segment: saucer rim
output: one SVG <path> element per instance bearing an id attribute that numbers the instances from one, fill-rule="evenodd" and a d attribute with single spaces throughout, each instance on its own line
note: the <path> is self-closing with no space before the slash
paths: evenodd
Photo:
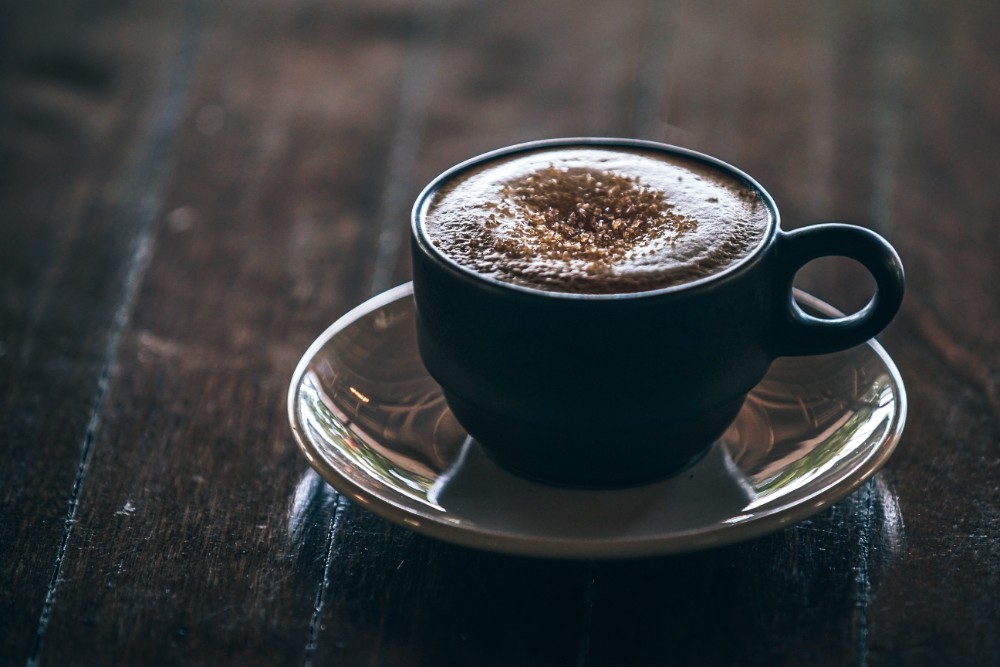
<path id="1" fill-rule="evenodd" d="M 384 495 L 374 492 L 372 486 L 358 484 L 346 473 L 323 457 L 302 430 L 297 405 L 303 376 L 314 358 L 335 335 L 360 318 L 402 298 L 413 295 L 412 282 L 407 282 L 373 296 L 338 318 L 309 346 L 298 362 L 290 382 L 287 401 L 289 423 L 297 445 L 309 464 L 334 489 L 380 517 L 414 532 L 457 545 L 511 555 L 569 559 L 610 559 L 652 557 L 691 552 L 736 543 L 765 535 L 813 516 L 843 499 L 858 489 L 882 467 L 895 451 L 905 426 L 908 404 L 905 386 L 895 362 L 874 338 L 862 344 L 871 347 L 890 377 L 897 392 L 893 421 L 877 447 L 864 459 L 831 482 L 820 486 L 806 495 L 754 510 L 754 516 L 740 523 L 727 524 L 716 522 L 709 526 L 637 538 L 550 538 L 534 535 L 522 535 L 442 520 L 447 511 L 436 514 L 385 496 L 399 496 L 398 491 L 378 480 L 370 480 L 378 489 L 389 491 Z M 843 315 L 827 303 L 799 289 L 793 289 L 796 300 L 834 317 Z M 601 494 L 608 491 L 586 489 L 587 493 Z"/>

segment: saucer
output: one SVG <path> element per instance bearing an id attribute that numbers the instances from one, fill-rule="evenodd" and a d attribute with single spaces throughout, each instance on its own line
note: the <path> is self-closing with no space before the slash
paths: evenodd
<path id="1" fill-rule="evenodd" d="M 734 424 L 700 461 L 674 477 L 636 487 L 594 490 L 554 487 L 519 477 L 494 464 L 454 419 L 438 387 L 424 369 L 416 349 L 412 285 L 404 284 L 369 300 L 335 322 L 307 349 L 292 378 L 288 401 L 290 423 L 300 449 L 316 471 L 337 490 L 368 510 L 418 533 L 470 547 L 523 555 L 571 558 L 609 558 L 659 555 L 702 549 L 763 535 L 815 514 L 853 492 L 886 462 L 899 440 L 905 420 L 906 398 L 900 375 L 888 354 L 875 341 L 837 354 L 778 359 L 747 400 Z M 802 292 L 795 293 L 801 306 L 820 315 L 839 315 L 832 307 Z"/>

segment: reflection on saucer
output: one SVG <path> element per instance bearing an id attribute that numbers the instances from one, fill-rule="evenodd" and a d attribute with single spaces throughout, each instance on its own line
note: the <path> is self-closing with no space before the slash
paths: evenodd
<path id="1" fill-rule="evenodd" d="M 750 395 L 735 423 L 701 461 L 671 479 L 625 489 L 585 490 L 554 487 L 519 477 L 495 465 L 452 417 L 438 387 L 423 368 L 416 348 L 411 285 L 403 285 L 366 302 L 331 326 L 306 352 L 296 371 L 289 393 L 289 416 L 298 444 L 311 464 L 332 486 L 372 511 L 410 529 L 445 540 L 491 550 L 534 555 L 591 558 L 648 555 L 686 551 L 758 536 L 815 513 L 852 492 L 885 462 L 897 443 L 905 420 L 905 391 L 892 360 L 875 342 L 833 355 L 780 359 Z M 821 313 L 836 312 L 808 295 L 798 294 L 799 301 Z"/>

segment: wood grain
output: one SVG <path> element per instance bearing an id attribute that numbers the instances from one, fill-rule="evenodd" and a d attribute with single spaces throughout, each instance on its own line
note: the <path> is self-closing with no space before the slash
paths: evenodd
<path id="1" fill-rule="evenodd" d="M 905 445 L 891 463 L 906 524 L 906 548 L 884 577 L 870 612 L 872 661 L 882 664 L 970 664 L 995 662 L 1000 654 L 1000 552 L 997 545 L 1000 495 L 996 472 L 1000 463 L 1000 405 L 997 384 L 1000 374 L 1000 248 L 997 243 L 1000 206 L 987 166 L 994 159 L 1000 116 L 1000 48 L 987 27 L 1000 17 L 996 6 L 970 3 L 966 11 L 944 12 L 929 6 L 906 14 L 897 43 L 897 70 L 900 81 L 899 154 L 891 203 L 893 238 L 908 263 L 909 294 L 904 312 L 886 338 L 910 387 L 912 415 Z"/>
<path id="2" fill-rule="evenodd" d="M 290 442 L 284 407 L 286 387 L 299 354 L 332 318 L 365 295 L 364 274 L 378 235 L 372 216 L 388 144 L 379 131 L 394 108 L 404 49 L 364 24 L 394 26 L 394 8 L 366 5 L 327 7 L 317 4 L 275 8 L 210 7 L 206 11 L 204 39 L 177 139 L 176 159 L 151 241 L 151 257 L 121 344 L 79 506 L 41 656 L 43 664 L 297 664 L 303 662 L 326 553 L 335 495 L 306 466 Z M 349 75 L 371 60 L 364 79 Z"/>
<path id="3" fill-rule="evenodd" d="M 54 600 L 54 586 L 98 424 L 122 326 L 121 322 L 141 260 L 141 249 L 154 216 L 168 147 L 159 142 L 172 123 L 170 80 L 185 63 L 178 55 L 180 14 L 171 7 L 149 5 L 141 11 L 85 12 L 74 3 L 53 2 L 13 8 L 4 23 L 0 84 L 0 269 L 0 433 L 5 463 L 0 469 L 0 556 L 5 591 L 0 597 L 0 662 L 21 664 L 38 650 L 38 635 Z"/>
<path id="4" fill-rule="evenodd" d="M 318 2 L 64 3 L 5 7 L 0 36 L 0 450 L 7 456 L 0 478 L 0 664 L 284 665 L 982 665 L 1000 656 L 1000 485 L 1000 365 L 999 198 L 993 183 L 1000 114 L 999 8 L 991 3 L 652 2 Z M 786 229 L 833 218 L 872 227 L 899 248 L 908 273 L 908 296 L 899 316 L 882 337 L 907 382 L 912 410 L 903 440 L 888 466 L 853 496 L 805 522 L 751 542 L 688 556 L 594 563 L 507 557 L 455 547 L 408 533 L 340 497 L 309 469 L 294 447 L 283 410 L 287 383 L 301 352 L 334 318 L 369 296 L 408 278 L 407 213 L 421 186 L 451 164 L 493 148 L 530 139 L 575 135 L 636 136 L 678 143 L 716 155 L 754 175 L 777 199 Z M 868 300 L 871 285 L 852 263 L 825 259 L 800 273 L 799 285 L 848 311 Z"/>

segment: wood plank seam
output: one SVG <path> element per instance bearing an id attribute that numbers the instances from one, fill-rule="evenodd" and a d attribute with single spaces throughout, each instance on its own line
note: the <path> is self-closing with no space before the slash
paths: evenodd
<path id="1" fill-rule="evenodd" d="M 887 25 L 893 26 L 888 32 L 887 39 L 879 43 L 875 75 L 878 94 L 874 96 L 874 148 L 872 176 L 871 226 L 879 233 L 888 237 L 892 231 L 891 211 L 894 177 L 898 159 L 901 118 L 900 88 L 902 83 L 899 69 L 902 59 L 901 39 L 895 26 L 899 26 L 901 10 L 895 1 L 888 5 L 893 15 Z"/>
<path id="2" fill-rule="evenodd" d="M 391 140 L 382 195 L 376 220 L 379 233 L 376 255 L 373 264 L 373 273 L 369 292 L 372 296 L 391 287 L 393 269 L 405 234 L 410 227 L 402 222 L 408 219 L 409 202 L 405 199 L 409 193 L 427 118 L 432 91 L 440 60 L 440 49 L 450 16 L 450 7 L 423 13 L 414 9 L 414 25 L 410 37 L 410 45 L 402 76 L 397 119 Z"/>
<path id="3" fill-rule="evenodd" d="M 873 519 L 874 513 L 874 480 L 869 480 L 862 489 L 862 512 L 859 518 L 858 563 L 855 574 L 856 636 L 856 664 L 862 667 L 867 666 L 869 653 L 868 647 L 870 631 L 868 613 L 872 598 L 871 572 Z"/>
<path id="4" fill-rule="evenodd" d="M 340 528 L 344 511 L 348 505 L 347 498 L 337 492 L 336 497 L 336 505 L 329 526 L 326 549 L 323 564 L 323 572 L 320 584 L 317 589 L 314 604 L 313 612 L 309 626 L 309 637 L 305 648 L 304 667 L 312 667 L 315 654 L 318 644 L 318 637 L 326 592 L 330 582 L 329 573 L 333 555 L 336 534 Z"/>
<path id="5" fill-rule="evenodd" d="M 441 47 L 451 14 L 450 7 L 431 13 L 430 18 L 424 19 L 416 6 L 413 11 L 415 24 L 411 29 L 409 51 L 401 78 L 397 120 L 392 137 L 385 171 L 386 175 L 376 221 L 379 234 L 368 295 L 373 296 L 388 288 L 404 233 L 409 227 L 400 223 L 407 218 L 407 203 L 404 199 L 410 187 L 420 144 L 423 138 L 433 84 L 438 68 Z M 323 574 L 315 597 L 314 610 L 309 626 L 309 634 L 304 653 L 304 667 L 312 667 L 318 643 L 325 598 L 337 535 L 348 501 L 342 494 L 336 493 L 337 504 L 331 519 L 323 565 Z M 420 41 L 428 44 L 421 48 Z"/>
<path id="6" fill-rule="evenodd" d="M 167 64 L 162 95 L 155 97 L 151 108 L 159 108 L 154 117 L 148 139 L 137 153 L 136 161 L 127 171 L 130 175 L 126 182 L 119 211 L 123 217 L 132 217 L 136 220 L 134 247 L 123 282 L 122 293 L 103 355 L 103 363 L 82 444 L 79 463 L 68 501 L 63 530 L 54 560 L 53 568 L 27 665 L 33 667 L 39 664 L 44 644 L 44 638 L 54 605 L 69 541 L 95 438 L 97 434 L 123 334 L 128 326 L 144 275 L 152 257 L 156 221 L 173 158 L 173 149 L 180 126 L 201 40 L 204 11 L 195 11 L 202 0 L 190 0 L 184 9 L 184 23 L 177 50 Z"/>
<path id="7" fill-rule="evenodd" d="M 899 78 L 895 66 L 899 60 L 899 44 L 894 35 L 879 44 L 876 60 L 876 79 L 878 93 L 874 97 L 875 134 L 872 179 L 872 197 L 869 207 L 872 228 L 884 235 L 891 234 L 892 197 L 897 161 L 900 127 Z M 874 480 L 869 480 L 863 488 L 862 515 L 859 520 L 858 563 L 855 580 L 855 599 L 857 607 L 856 628 L 856 665 L 863 666 L 868 665 L 870 632 L 869 609 L 872 603 L 872 583 L 871 578 L 874 501 Z M 898 23 L 899 5 L 894 2 L 888 7 L 893 16 L 892 26 Z"/>

